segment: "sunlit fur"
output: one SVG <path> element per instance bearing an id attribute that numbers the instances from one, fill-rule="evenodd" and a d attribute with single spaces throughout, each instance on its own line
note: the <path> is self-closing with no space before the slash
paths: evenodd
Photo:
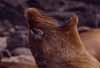
<path id="1" fill-rule="evenodd" d="M 81 41 L 78 33 L 77 30 L 78 17 L 77 16 L 73 16 L 70 18 L 70 22 L 67 25 L 63 26 L 60 27 L 55 24 L 55 21 L 51 21 L 51 19 L 47 19 L 48 17 L 49 16 L 42 17 L 41 13 L 36 9 L 34 8 L 30 8 L 32 9 L 29 9 L 26 13 L 28 17 L 27 17 L 29 22 L 29 27 L 33 28 L 42 29 L 40 30 L 44 32 L 44 34 L 42 38 L 38 40 L 37 38 L 37 40 L 33 38 L 32 39 L 30 35 L 30 47 L 33 53 L 34 56 L 35 54 L 36 60 L 40 68 L 99 68 L 100 66 L 99 67 L 99 62 L 88 53 L 85 48 Z M 40 17 L 38 19 L 38 13 Z M 31 21 L 32 24 L 30 24 Z M 34 25 L 33 26 L 33 27 L 30 26 Z M 48 22 L 49 20 L 49 24 Z M 51 25 L 52 23 L 52 27 Z M 34 12 L 35 11 L 37 12 Z"/>
<path id="2" fill-rule="evenodd" d="M 100 61 L 100 39 L 99 41 L 100 37 L 100 29 L 92 29 L 92 28 L 88 30 L 84 32 L 85 31 L 81 32 L 80 31 L 80 36 L 82 40 L 82 41 L 84 44 L 86 48 L 89 52 L 90 53 Z"/>

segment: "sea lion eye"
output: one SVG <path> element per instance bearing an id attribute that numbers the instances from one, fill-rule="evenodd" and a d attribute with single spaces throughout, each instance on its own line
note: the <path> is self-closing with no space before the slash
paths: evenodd
<path id="1" fill-rule="evenodd" d="M 44 33 L 41 29 L 37 28 L 33 28 L 31 31 L 32 37 L 35 39 L 41 39 L 43 37 Z"/>

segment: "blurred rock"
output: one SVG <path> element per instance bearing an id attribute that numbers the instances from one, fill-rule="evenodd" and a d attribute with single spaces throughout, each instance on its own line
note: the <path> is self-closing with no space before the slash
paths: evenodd
<path id="1" fill-rule="evenodd" d="M 41 0 L 43 1 L 39 0 L 35 0 L 36 3 L 38 3 L 36 4 L 35 4 L 31 2 L 35 2 L 31 0 L 29 0 L 29 4 L 32 4 L 29 6 L 33 7 L 33 6 L 37 7 L 37 5 L 38 5 L 39 9 L 40 9 L 42 10 L 50 16 L 51 16 L 58 20 L 58 22 L 63 23 L 65 23 L 68 17 L 76 14 L 77 15 L 78 15 L 80 19 L 79 26 L 83 26 L 83 25 L 91 27 L 99 27 L 99 25 L 98 25 L 100 21 L 100 19 L 99 21 L 100 17 L 96 15 L 100 15 L 100 6 L 99 8 L 100 4 L 99 6 L 100 1 L 96 0 Z"/>
<path id="2" fill-rule="evenodd" d="M 7 46 L 7 37 L 0 37 L 0 48 L 6 48 Z"/>
<path id="3" fill-rule="evenodd" d="M 3 62 L 1 63 L 0 64 L 0 68 L 39 68 L 35 65 L 33 64 L 24 64 L 20 63 L 8 62 Z"/>
<path id="4" fill-rule="evenodd" d="M 21 47 L 23 48 L 20 47 L 15 49 L 11 52 L 12 54 L 12 55 L 16 56 L 23 55 L 27 55 L 32 56 L 32 54 L 29 48 L 27 48 Z"/>
<path id="5" fill-rule="evenodd" d="M 0 61 L 5 62 L 3 61 L 8 62 L 6 61 L 10 62 L 8 61 L 14 62 L 12 61 L 16 62 L 17 61 L 19 63 L 31 63 L 36 64 L 35 62 L 35 58 L 33 57 L 29 48 L 28 47 L 29 44 L 28 39 L 28 29 L 27 20 L 25 18 L 24 13 L 24 9 L 27 8 L 26 1 L 28 0 L 0 0 Z M 10 56 L 9 54 L 10 52 Z M 0 68 L 2 68 L 1 66 Z"/>
<path id="6" fill-rule="evenodd" d="M 8 58 L 3 58 L 2 57 L 1 62 L 13 62 L 17 63 L 30 64 L 36 64 L 36 62 L 34 58 L 32 57 L 34 56 L 21 55 L 17 56 L 13 56 Z"/>

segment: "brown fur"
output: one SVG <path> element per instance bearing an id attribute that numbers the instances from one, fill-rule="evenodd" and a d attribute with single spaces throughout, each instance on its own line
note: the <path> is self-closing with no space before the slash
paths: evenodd
<path id="1" fill-rule="evenodd" d="M 85 32 L 80 33 L 80 36 L 82 40 L 88 51 L 100 61 L 100 29 L 92 29 L 90 30 L 89 30 Z"/>
<path id="2" fill-rule="evenodd" d="M 53 21 L 46 16 L 45 15 L 45 19 L 37 9 L 33 8 L 32 8 L 28 10 L 27 9 L 26 15 L 27 13 L 27 17 L 28 19 L 30 24 L 29 27 L 33 28 L 42 29 L 40 30 L 44 32 L 44 33 L 42 38 L 38 40 L 39 39 L 34 39 L 34 38 L 32 39 L 30 35 L 30 44 L 31 42 L 30 46 L 34 56 L 34 53 L 36 58 L 38 65 L 39 63 L 40 68 L 99 68 L 99 62 L 87 52 L 85 48 L 80 39 L 79 35 L 77 31 L 77 27 L 78 17 L 76 16 L 71 17 L 70 21 L 72 21 L 69 24 L 61 27 L 59 27 L 55 21 Z M 40 60 L 41 58 L 42 60 L 42 61 Z M 44 62 L 45 60 L 45 64 Z"/>

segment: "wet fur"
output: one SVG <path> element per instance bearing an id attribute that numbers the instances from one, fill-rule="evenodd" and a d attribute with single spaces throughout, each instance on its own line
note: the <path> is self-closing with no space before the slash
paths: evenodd
<path id="1" fill-rule="evenodd" d="M 31 38 L 32 36 L 30 32 L 30 47 L 33 53 L 33 55 L 35 55 L 36 60 L 39 66 L 39 68 L 99 68 L 99 62 L 87 52 L 84 46 L 81 41 L 78 33 L 77 28 L 78 17 L 76 16 L 74 16 L 70 18 L 70 22 L 67 25 L 59 27 L 55 24 L 53 23 L 57 23 L 50 20 L 52 19 L 48 19 L 48 21 L 46 18 L 42 17 L 41 13 L 38 13 L 40 12 L 37 9 L 33 8 L 32 10 L 32 7 L 30 11 L 30 9 L 26 12 L 27 14 L 28 19 L 29 23 L 31 19 L 31 23 L 35 26 L 31 27 L 31 28 L 35 28 L 39 29 L 44 32 L 43 37 L 41 39 L 37 39 Z M 39 16 L 40 16 L 38 19 L 38 16 L 35 16 L 36 14 L 40 14 Z M 31 26 L 33 26 L 29 24 L 29 28 Z M 31 18 L 30 20 L 29 16 L 31 16 Z M 38 11 L 38 12 L 34 12 L 34 11 Z M 50 25 L 52 24 L 53 26 Z M 49 20 L 49 24 L 48 22 Z"/>

